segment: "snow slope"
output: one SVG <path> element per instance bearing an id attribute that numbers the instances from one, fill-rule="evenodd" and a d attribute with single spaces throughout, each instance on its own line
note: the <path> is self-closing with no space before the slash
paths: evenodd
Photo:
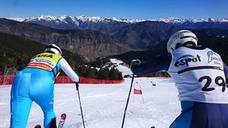
<path id="1" fill-rule="evenodd" d="M 132 75 L 133 74 L 129 67 L 127 67 L 125 63 L 122 61 L 115 58 L 111 58 L 110 61 L 114 66 L 117 70 L 121 72 L 123 77 L 126 75 Z"/>
<path id="2" fill-rule="evenodd" d="M 156 126 L 156 128 L 167 128 L 170 124 L 180 112 L 179 104 L 177 94 L 177 90 L 175 89 L 174 84 L 171 79 L 151 78 L 136 78 L 134 82 L 138 82 L 141 86 L 143 92 L 144 104 L 141 95 L 131 95 L 129 106 L 126 117 L 125 128 L 149 128 L 152 126 Z M 126 79 L 123 83 L 119 84 L 105 85 L 98 85 L 84 84 L 80 86 L 80 91 L 84 114 L 85 115 L 86 125 L 87 128 L 120 128 L 122 120 L 123 112 L 125 105 L 130 84 L 131 79 Z M 60 114 L 64 112 L 67 113 L 67 118 L 65 128 L 82 128 L 80 113 L 77 96 L 76 94 L 74 85 L 71 84 L 67 85 L 57 85 L 55 88 L 55 111 L 59 121 Z M 10 109 L 9 111 L 10 93 L 10 86 L 0 86 L 0 128 L 5 128 L 9 127 Z M 43 117 L 42 112 L 38 106 L 34 103 L 31 110 L 30 115 L 28 122 L 28 128 L 32 128 L 36 123 L 42 124 Z M 158 86 L 152 86 L 151 80 L 152 81 Z"/>

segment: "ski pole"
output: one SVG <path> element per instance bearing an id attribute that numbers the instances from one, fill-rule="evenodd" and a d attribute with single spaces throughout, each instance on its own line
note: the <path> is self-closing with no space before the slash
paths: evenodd
<path id="1" fill-rule="evenodd" d="M 83 112 L 82 108 L 80 95 L 79 90 L 79 85 L 76 81 L 76 89 L 78 96 L 79 103 L 80 107 L 81 116 L 82 118 L 83 128 L 85 128 L 85 124 Z"/>
<path id="2" fill-rule="evenodd" d="M 128 105 L 130 97 L 131 92 L 134 79 L 134 74 L 133 74 L 131 83 L 128 95 L 127 101 L 124 112 L 122 123 L 121 128 L 124 128 L 125 118 Z"/>
<path id="3" fill-rule="evenodd" d="M 135 75 L 133 71 L 133 73 L 131 83 L 128 95 L 126 105 L 124 111 L 124 115 L 123 116 L 121 128 L 124 128 L 125 118 L 128 106 L 130 98 L 130 96 L 133 84 Z M 130 70 L 132 66 L 138 64 L 140 64 L 142 62 L 138 59 L 133 59 L 131 62 L 130 66 Z"/>

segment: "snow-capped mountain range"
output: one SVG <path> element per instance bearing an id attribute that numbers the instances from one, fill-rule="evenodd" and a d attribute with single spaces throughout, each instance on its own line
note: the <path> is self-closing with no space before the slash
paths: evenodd
<path id="1" fill-rule="evenodd" d="M 170 17 L 170 18 L 157 19 L 143 20 L 133 20 L 114 18 L 99 17 L 77 16 L 39 16 L 41 17 L 21 18 L 10 18 L 21 22 L 17 22 L 4 18 L 0 18 L 0 32 L 1 32 L 18 36 L 34 41 L 39 42 L 46 44 L 52 43 L 54 42 L 64 48 L 75 53 L 77 53 L 83 56 L 88 60 L 94 60 L 99 57 L 103 57 L 125 53 L 129 51 L 138 50 L 151 50 L 162 47 L 167 41 L 171 34 L 179 30 L 184 29 L 189 29 L 198 34 L 199 39 L 204 40 L 201 42 L 227 42 L 226 40 L 228 36 L 228 19 L 225 18 L 221 19 L 183 19 Z M 217 37 L 226 41 L 217 41 Z M 149 22 L 154 20 L 155 22 Z M 227 48 L 222 46 L 221 48 Z M 129 56 L 125 57 L 129 59 Z M 164 21 L 162 22 L 157 22 L 158 21 Z M 166 58 L 167 56 L 163 57 Z"/>
<path id="2" fill-rule="evenodd" d="M 126 19 L 113 17 L 109 18 L 108 17 L 90 16 L 69 16 L 65 15 L 61 16 L 41 15 L 43 16 L 35 17 L 27 17 L 29 18 L 17 17 L 9 18 L 9 19 L 18 21 L 22 22 L 26 22 L 43 21 L 51 21 L 57 23 L 67 23 L 72 22 L 75 24 L 79 24 L 79 22 L 96 22 L 94 23 L 103 22 L 117 22 L 132 23 L 136 23 L 146 21 L 160 21 L 168 23 L 180 23 L 191 22 L 195 23 L 200 22 L 224 22 L 228 23 L 228 18 L 214 18 L 202 19 L 204 18 L 196 19 L 185 19 L 172 17 L 156 19 Z"/>
<path id="3" fill-rule="evenodd" d="M 101 22 L 119 22 L 132 23 L 144 21 L 146 20 L 132 19 L 124 19 L 113 17 L 109 18 L 96 16 L 69 16 L 65 15 L 61 16 L 42 15 L 43 16 L 35 17 L 30 17 L 26 18 L 20 17 L 13 17 L 8 19 L 15 20 L 21 22 L 27 22 L 40 21 L 44 20 L 45 21 L 55 21 L 57 23 L 64 22 L 66 23 L 70 21 L 68 20 L 70 20 L 76 23 L 77 25 L 79 21 L 80 22 L 96 22 L 94 23 Z"/>

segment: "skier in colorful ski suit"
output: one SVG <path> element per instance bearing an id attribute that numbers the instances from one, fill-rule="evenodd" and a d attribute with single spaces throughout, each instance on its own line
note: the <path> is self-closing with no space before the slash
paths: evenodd
<path id="1" fill-rule="evenodd" d="M 32 58 L 28 65 L 22 70 L 18 72 L 12 86 L 11 91 L 11 111 L 10 128 L 24 128 L 26 127 L 29 114 L 31 106 L 33 101 L 38 104 L 41 108 L 44 114 L 44 120 L 43 124 L 45 128 L 56 128 L 56 118 L 55 114 L 53 110 L 54 86 L 55 79 L 58 75 L 60 70 L 63 70 L 66 75 L 70 77 L 73 82 L 79 82 L 79 76 L 75 73 L 67 62 L 62 56 L 62 51 L 58 46 L 54 44 L 49 44 L 45 49 L 43 53 L 38 54 Z"/>
<path id="2" fill-rule="evenodd" d="M 228 88 L 226 85 L 226 79 L 224 71 L 224 64 L 219 54 L 208 48 L 198 48 L 198 40 L 195 34 L 188 30 L 180 30 L 172 35 L 169 40 L 167 44 L 167 48 L 168 52 L 172 54 L 172 60 L 169 67 L 168 71 L 171 76 L 174 80 L 179 93 L 179 97 L 181 104 L 182 112 L 171 125 L 170 128 L 228 128 Z"/>

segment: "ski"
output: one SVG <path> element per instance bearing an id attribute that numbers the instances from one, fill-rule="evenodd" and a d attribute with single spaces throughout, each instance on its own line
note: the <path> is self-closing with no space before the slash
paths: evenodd
<path id="1" fill-rule="evenodd" d="M 41 128 L 41 125 L 37 124 L 34 128 Z"/>
<path id="2" fill-rule="evenodd" d="M 65 124 L 66 117 L 66 113 L 62 113 L 64 114 L 61 114 L 61 117 L 57 128 L 63 128 L 64 122 Z"/>
<path id="3" fill-rule="evenodd" d="M 61 114 L 60 120 L 57 128 L 63 128 L 64 122 L 65 124 L 66 117 L 66 113 L 62 113 L 64 114 Z M 37 124 L 37 126 L 36 124 L 34 128 L 42 128 L 40 124 Z"/>

